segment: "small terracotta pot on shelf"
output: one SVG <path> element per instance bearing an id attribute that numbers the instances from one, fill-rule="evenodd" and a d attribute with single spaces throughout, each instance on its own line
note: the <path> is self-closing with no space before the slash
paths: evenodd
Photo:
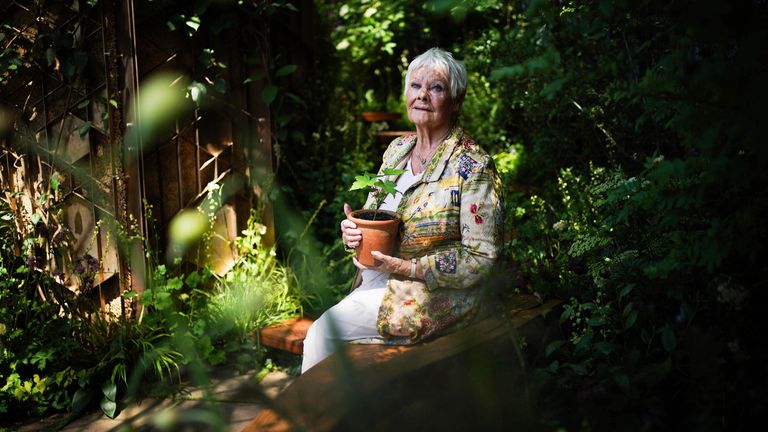
<path id="1" fill-rule="evenodd" d="M 362 115 L 363 120 L 370 122 L 377 122 L 392 121 L 399 120 L 402 116 L 402 114 L 398 112 L 363 112 Z"/>
<path id="2" fill-rule="evenodd" d="M 350 218 L 362 232 L 362 239 L 360 244 L 356 249 L 356 256 L 359 262 L 367 266 L 376 266 L 382 264 L 371 256 L 371 251 L 379 251 L 386 255 L 392 255 L 395 251 L 401 219 L 400 215 L 394 212 L 383 210 L 374 210 L 362 209 L 353 211 L 350 215 Z M 377 220 L 372 220 L 375 212 Z"/>

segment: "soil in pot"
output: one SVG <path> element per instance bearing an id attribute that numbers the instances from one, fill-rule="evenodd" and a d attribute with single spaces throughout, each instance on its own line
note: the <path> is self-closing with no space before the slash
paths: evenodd
<path id="1" fill-rule="evenodd" d="M 383 210 L 355 210 L 350 215 L 350 219 L 354 221 L 359 229 L 362 231 L 362 240 L 360 244 L 356 249 L 358 261 L 367 266 L 376 266 L 381 263 L 371 256 L 370 252 L 376 250 L 386 255 L 392 255 L 395 250 L 401 218 L 397 213 Z"/>

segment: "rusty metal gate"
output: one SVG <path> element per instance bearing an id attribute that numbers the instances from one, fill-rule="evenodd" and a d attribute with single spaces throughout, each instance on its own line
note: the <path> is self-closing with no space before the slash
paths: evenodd
<path id="1" fill-rule="evenodd" d="M 18 114 L 18 123 L 32 142 L 6 142 L 0 158 L 0 181 L 4 188 L 26 192 L 13 200 L 17 210 L 33 214 L 56 171 L 58 188 L 56 192 L 63 210 L 57 221 L 72 232 L 75 256 L 93 256 L 100 262 L 93 289 L 103 309 L 122 314 L 129 312 L 119 293 L 128 289 L 143 291 L 145 243 L 137 240 L 122 249 L 105 225 L 114 223 L 145 239 L 157 239 L 160 246 L 164 243 L 167 223 L 181 210 L 200 201 L 209 183 L 222 183 L 228 178 L 249 176 L 245 154 L 251 152 L 254 139 L 264 160 L 271 161 L 268 108 L 257 96 L 258 89 L 232 88 L 230 102 L 239 116 L 223 115 L 216 111 L 195 110 L 177 119 L 171 130 L 164 131 L 155 145 L 141 149 L 139 158 L 127 159 L 122 139 L 135 120 L 126 108 L 136 101 L 144 78 L 160 70 L 170 70 L 183 75 L 194 75 L 196 65 L 191 40 L 170 36 L 161 17 L 141 13 L 133 0 L 98 2 L 95 7 L 81 7 L 84 1 L 47 2 L 44 9 L 35 0 L 16 0 L 1 8 L 0 12 L 14 24 L 11 36 L 20 49 L 31 50 L 40 32 L 73 35 L 72 49 L 54 59 L 52 68 L 32 68 L 30 73 L 20 73 L 0 87 L 0 101 Z M 218 228 L 226 238 L 233 238 L 246 221 L 252 202 L 251 189 L 235 194 L 220 211 Z M 229 62 L 228 81 L 237 83 L 253 72 L 240 62 L 236 42 L 221 47 Z M 226 245 L 219 245 L 212 267 L 225 271 L 231 258 Z M 150 208 L 153 220 L 145 218 Z"/>

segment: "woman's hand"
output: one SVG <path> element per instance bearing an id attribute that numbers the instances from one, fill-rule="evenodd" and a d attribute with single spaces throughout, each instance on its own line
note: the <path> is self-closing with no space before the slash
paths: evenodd
<path id="1" fill-rule="evenodd" d="M 346 249 L 354 249 L 359 246 L 362 238 L 362 231 L 358 229 L 356 225 L 349 217 L 352 211 L 351 207 L 345 202 L 343 209 L 347 219 L 342 220 L 341 225 L 340 223 L 342 237 L 342 241 Z"/>
<path id="2" fill-rule="evenodd" d="M 362 270 L 373 270 L 385 273 L 394 273 L 407 276 L 411 271 L 411 262 L 397 257 L 388 256 L 378 251 L 372 251 L 371 254 L 373 258 L 381 263 L 377 266 L 366 266 L 362 264 L 353 256 L 353 262 L 355 266 Z"/>

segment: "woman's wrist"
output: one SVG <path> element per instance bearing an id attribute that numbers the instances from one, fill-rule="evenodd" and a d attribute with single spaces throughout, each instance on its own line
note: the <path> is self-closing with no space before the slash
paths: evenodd
<path id="1" fill-rule="evenodd" d="M 412 258 L 411 261 L 411 266 L 409 276 L 411 278 L 415 278 L 417 269 L 417 262 L 416 258 Z"/>
<path id="2" fill-rule="evenodd" d="M 418 258 L 407 259 L 401 259 L 400 266 L 399 264 L 397 273 L 404 276 L 414 279 L 419 279 L 420 272 L 421 268 Z"/>

